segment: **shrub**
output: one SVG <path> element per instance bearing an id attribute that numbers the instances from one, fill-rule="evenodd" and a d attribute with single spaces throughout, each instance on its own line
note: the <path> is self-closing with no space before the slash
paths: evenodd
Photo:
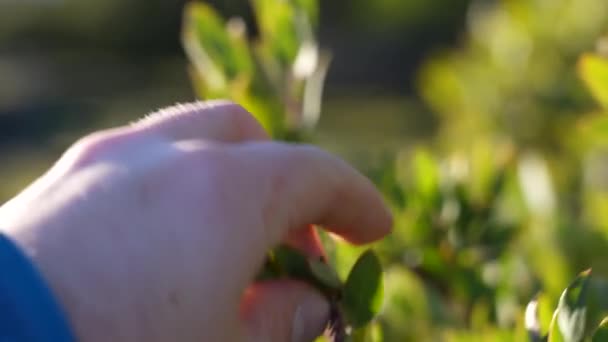
<path id="1" fill-rule="evenodd" d="M 588 52 L 606 27 L 608 4 L 602 0 L 571 0 L 537 1 L 515 0 L 495 3 L 476 2 L 471 11 L 468 35 L 462 48 L 441 53 L 427 61 L 420 71 L 419 86 L 421 96 L 441 120 L 441 130 L 432 140 L 415 147 L 405 147 L 385 163 L 367 172 L 384 194 L 395 215 L 395 233 L 373 246 L 384 267 L 384 304 L 382 312 L 364 329 L 354 331 L 351 339 L 373 341 L 445 340 L 450 341 L 481 340 L 581 341 L 585 339 L 601 340 L 608 324 L 601 320 L 608 308 L 608 290 L 605 277 L 608 273 L 608 186 L 606 149 L 608 137 L 608 59 Z M 275 139 L 311 142 L 311 133 L 321 113 L 321 93 L 331 54 L 320 49 L 315 37 L 319 8 L 316 0 L 252 0 L 259 35 L 254 41 L 249 38 L 240 19 L 223 20 L 208 4 L 192 3 L 185 8 L 183 42 L 190 61 L 193 84 L 201 98 L 231 98 L 251 111 Z M 322 236 L 330 262 L 343 281 L 363 250 Z M 305 279 L 323 282 L 307 268 Z M 593 266 L 593 275 L 579 271 Z"/>

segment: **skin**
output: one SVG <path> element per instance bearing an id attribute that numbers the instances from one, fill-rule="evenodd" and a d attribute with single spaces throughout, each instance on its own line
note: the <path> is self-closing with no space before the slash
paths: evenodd
<path id="1" fill-rule="evenodd" d="M 240 106 L 227 102 L 198 102 L 165 109 L 131 125 L 94 133 L 75 142 L 49 171 L 0 209 L 0 230 L 20 246 L 44 276 L 65 312 L 77 337 L 87 341 L 310 341 L 321 332 L 327 320 L 328 305 L 320 294 L 306 284 L 287 280 L 258 283 L 252 282 L 268 250 L 284 241 L 314 256 L 322 253 L 311 225 L 316 224 L 355 244 L 372 242 L 388 234 L 392 224 L 390 215 L 379 194 L 368 180 L 341 160 L 311 146 L 271 142 L 259 124 Z"/>

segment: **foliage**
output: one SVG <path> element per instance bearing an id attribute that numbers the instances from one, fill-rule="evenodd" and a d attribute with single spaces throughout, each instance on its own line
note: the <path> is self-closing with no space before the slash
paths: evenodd
<path id="1" fill-rule="evenodd" d="M 566 0 L 544 1 L 515 0 L 498 2 L 474 2 L 470 11 L 468 37 L 460 49 L 444 52 L 428 60 L 419 73 L 419 94 L 441 120 L 440 133 L 429 141 L 403 148 L 381 165 L 367 172 L 385 195 L 395 217 L 395 233 L 373 246 L 384 268 L 384 305 L 375 320 L 367 322 L 376 313 L 378 288 L 367 288 L 364 280 L 357 280 L 351 289 L 351 279 L 365 279 L 374 284 L 376 270 L 357 275 L 360 265 L 373 263 L 360 249 L 322 235 L 330 263 L 337 271 L 301 259 L 305 276 L 298 276 L 302 270 L 286 274 L 314 282 L 323 291 L 336 287 L 335 278 L 349 280 L 339 286 L 343 295 L 342 309 L 349 324 L 368 323 L 364 328 L 352 332 L 350 339 L 373 341 L 416 341 L 421 340 L 562 341 L 598 340 L 606 334 L 608 303 L 608 265 L 604 261 L 608 256 L 608 120 L 606 115 L 608 90 L 608 60 L 602 56 L 602 39 L 597 54 L 589 52 L 608 24 L 608 3 L 602 0 Z M 184 44 L 191 62 L 193 82 L 201 98 L 228 97 L 246 106 L 277 139 L 307 141 L 319 116 L 323 78 L 328 65 L 327 53 L 319 50 L 314 33 L 319 18 L 317 1 L 256 0 L 252 2 L 260 35 L 254 41 L 248 38 L 237 18 L 224 22 L 212 8 L 201 3 L 190 4 L 185 11 Z M 348 310 L 363 301 L 369 312 Z M 587 272 L 576 273 L 592 266 L 594 277 Z"/>
<path id="2" fill-rule="evenodd" d="M 289 139 L 294 134 L 304 134 L 314 126 L 319 116 L 322 86 L 329 61 L 328 53 L 319 49 L 314 33 L 318 19 L 318 5 L 316 1 L 305 0 L 278 1 L 274 0 L 254 0 L 253 4 L 260 34 L 256 41 L 248 41 L 245 24 L 241 18 L 233 18 L 225 22 L 213 8 L 203 3 L 190 3 L 185 10 L 182 40 L 192 65 L 190 74 L 198 94 L 205 99 L 230 98 L 247 108 L 276 139 Z"/>
<path id="3" fill-rule="evenodd" d="M 526 327 L 529 333 L 530 341 L 567 342 L 598 341 L 604 340 L 607 337 L 606 332 L 606 325 L 607 319 L 605 318 L 597 325 L 597 317 L 598 312 L 593 311 L 589 298 L 592 294 L 590 290 L 591 270 L 587 270 L 579 274 L 574 280 L 561 294 L 558 305 L 553 314 L 547 333 L 543 335 L 540 326 L 538 308 L 538 299 L 531 300 L 526 311 Z"/>
<path id="4" fill-rule="evenodd" d="M 347 327 L 355 329 L 364 328 L 379 313 L 382 303 L 383 290 L 382 269 L 378 258 L 373 251 L 369 250 L 362 254 L 358 259 L 344 282 L 334 270 L 325 260 L 310 259 L 299 251 L 288 246 L 282 245 L 269 252 L 266 262 L 258 277 L 258 281 L 282 278 L 289 278 L 305 281 L 314 286 L 326 296 L 332 307 L 332 313 L 329 324 L 329 332 L 333 337 L 335 341 L 342 341 L 345 337 Z"/>
<path id="5" fill-rule="evenodd" d="M 514 140 L 519 146 L 546 148 L 556 148 L 566 143 L 560 130 L 574 123 L 582 113 L 593 108 L 592 103 L 577 76 L 575 65 L 581 53 L 592 48 L 598 38 L 607 28 L 608 21 L 606 15 L 608 3 L 601 0 L 581 0 L 535 1 L 516 0 L 512 1 L 478 1 L 473 3 L 469 12 L 468 37 L 462 48 L 443 53 L 437 58 L 430 59 L 422 68 L 419 79 L 421 93 L 425 100 L 445 122 L 441 138 L 448 142 L 467 141 L 481 135 L 505 135 Z"/>
<path id="6" fill-rule="evenodd" d="M 362 254 L 357 261 L 350 272 L 344 286 L 342 301 L 343 308 L 347 322 L 354 328 L 363 326 L 376 316 L 380 310 L 382 303 L 383 284 L 382 275 L 382 269 L 377 256 L 371 250 Z"/>

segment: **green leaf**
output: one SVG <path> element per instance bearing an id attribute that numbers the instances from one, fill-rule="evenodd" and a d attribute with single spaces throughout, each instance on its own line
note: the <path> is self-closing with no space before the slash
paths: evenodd
<path id="1" fill-rule="evenodd" d="M 318 23 L 319 11 L 319 7 L 318 0 L 291 0 L 294 5 L 300 11 L 304 13 L 308 21 L 310 22 L 312 26 L 316 26 Z"/>
<path id="2" fill-rule="evenodd" d="M 250 77 L 253 69 L 250 53 L 245 43 L 239 44 L 237 40 L 232 40 L 226 29 L 223 20 L 212 7 L 202 3 L 190 3 L 185 7 L 184 16 L 184 25 L 182 33 L 183 46 L 192 64 L 199 90 L 203 98 L 215 98 L 228 97 L 230 93 L 230 82 L 238 78 Z"/>
<path id="3" fill-rule="evenodd" d="M 295 25 L 295 13 L 293 5 L 289 1 L 275 0 L 253 0 L 253 6 L 260 32 L 261 32 L 261 48 L 267 58 L 275 58 L 280 65 L 284 67 L 291 65 L 295 58 L 299 47 L 298 35 Z"/>
<path id="4" fill-rule="evenodd" d="M 293 278 L 302 279 L 310 279 L 311 277 L 308 260 L 305 255 L 293 248 L 282 245 L 277 247 L 273 251 L 273 257 L 281 272 L 283 274 Z"/>
<path id="5" fill-rule="evenodd" d="M 371 249 L 361 255 L 353 267 L 348 277 L 343 290 L 342 307 L 347 323 L 356 328 L 362 326 L 367 323 L 378 314 L 382 306 L 383 288 L 382 268 L 379 259 Z"/>
<path id="6" fill-rule="evenodd" d="M 227 42 L 227 38 L 222 25 L 222 20 L 216 12 L 210 7 L 204 4 L 198 3 L 190 3 L 185 7 L 182 34 L 182 43 L 192 65 L 192 76 L 197 87 L 201 97 L 212 98 L 226 96 L 228 87 L 227 83 L 228 81 L 223 68 L 223 63 L 221 55 L 225 53 Z"/>
<path id="7" fill-rule="evenodd" d="M 264 93 L 257 92 L 255 89 L 248 89 L 241 92 L 232 92 L 231 99 L 238 103 L 250 112 L 259 122 L 270 135 L 275 139 L 279 138 L 283 135 L 284 127 L 284 114 L 281 105 L 277 102 L 275 98 Z"/>
<path id="8" fill-rule="evenodd" d="M 258 273 L 256 277 L 256 281 L 263 281 L 268 280 L 275 279 L 281 276 L 280 270 L 272 255 L 269 255 L 266 259 L 264 264 L 262 268 Z"/>
<path id="9" fill-rule="evenodd" d="M 578 65 L 579 76 L 581 77 L 592 94 L 602 107 L 608 109 L 608 59 L 596 55 L 588 54 L 584 54 L 580 59 Z"/>
<path id="10" fill-rule="evenodd" d="M 342 282 L 334 269 L 326 263 L 317 259 L 311 259 L 301 252 L 291 247 L 284 245 L 280 245 L 271 252 L 265 269 L 269 269 L 261 273 L 260 276 L 272 277 L 274 274 L 276 278 L 281 276 L 304 281 L 316 287 L 316 288 L 330 297 L 336 295 L 338 291 L 342 289 Z"/>
<path id="11" fill-rule="evenodd" d="M 206 4 L 197 2 L 188 4 L 185 9 L 184 28 L 184 39 L 190 40 L 186 46 L 187 52 L 193 43 L 198 46 L 207 57 L 220 69 L 223 71 L 228 79 L 234 79 L 238 77 L 251 76 L 253 69 L 253 63 L 252 56 L 247 44 L 244 29 L 238 30 L 233 27 L 243 27 L 244 24 L 237 19 L 232 20 L 232 25 L 233 29 L 229 29 L 223 19 L 213 8 Z M 196 66 L 196 61 L 193 57 L 193 62 Z"/>
<path id="12" fill-rule="evenodd" d="M 186 6 L 184 12 L 184 24 L 182 32 L 182 41 L 187 55 L 191 63 L 190 74 L 199 97 L 205 99 L 225 98 L 233 100 L 247 109 L 273 137 L 281 136 L 284 116 L 282 105 L 276 103 L 278 99 L 269 88 L 249 46 L 244 23 L 240 18 L 234 18 L 226 22 L 213 8 L 206 4 L 193 2 Z"/>
<path id="13" fill-rule="evenodd" d="M 561 341 L 570 342 L 577 342 L 582 341 L 585 335 L 585 331 L 587 311 L 587 303 L 586 303 L 588 288 L 588 282 L 590 275 L 590 269 L 581 273 L 563 292 L 560 298 L 557 309 L 554 315 L 551 325 L 549 338 L 549 342 Z"/>
<path id="14" fill-rule="evenodd" d="M 438 163 L 429 152 L 423 149 L 418 149 L 415 153 L 413 159 L 413 166 L 415 178 L 416 188 L 421 196 L 425 199 L 428 200 L 432 199 L 437 192 L 439 184 Z"/>
<path id="15" fill-rule="evenodd" d="M 608 341 L 608 317 L 605 317 L 601 322 L 592 337 L 592 342 L 603 342 Z"/>
<path id="16" fill-rule="evenodd" d="M 379 342 L 384 341 L 381 327 L 378 323 L 374 323 L 354 330 L 349 338 L 353 342 Z"/>
<path id="17" fill-rule="evenodd" d="M 342 283 L 339 277 L 334 269 L 326 263 L 320 260 L 310 259 L 309 262 L 309 266 L 312 273 L 316 279 L 326 286 L 334 289 L 338 289 L 342 287 Z"/>
<path id="18" fill-rule="evenodd" d="M 566 341 L 563 336 L 559 328 L 559 326 L 557 322 L 557 318 L 559 314 L 559 309 L 556 309 L 552 318 L 549 330 L 548 337 L 548 342 L 562 342 Z"/>

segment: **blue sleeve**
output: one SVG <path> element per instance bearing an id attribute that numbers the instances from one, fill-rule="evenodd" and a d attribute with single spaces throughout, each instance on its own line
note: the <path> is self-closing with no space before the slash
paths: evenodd
<path id="1" fill-rule="evenodd" d="M 71 332 L 66 319 L 54 297 L 39 273 L 16 245 L 6 237 L 0 234 L 0 341 L 5 342 L 22 341 L 26 342 L 53 341 L 61 342 L 75 340 Z"/>

